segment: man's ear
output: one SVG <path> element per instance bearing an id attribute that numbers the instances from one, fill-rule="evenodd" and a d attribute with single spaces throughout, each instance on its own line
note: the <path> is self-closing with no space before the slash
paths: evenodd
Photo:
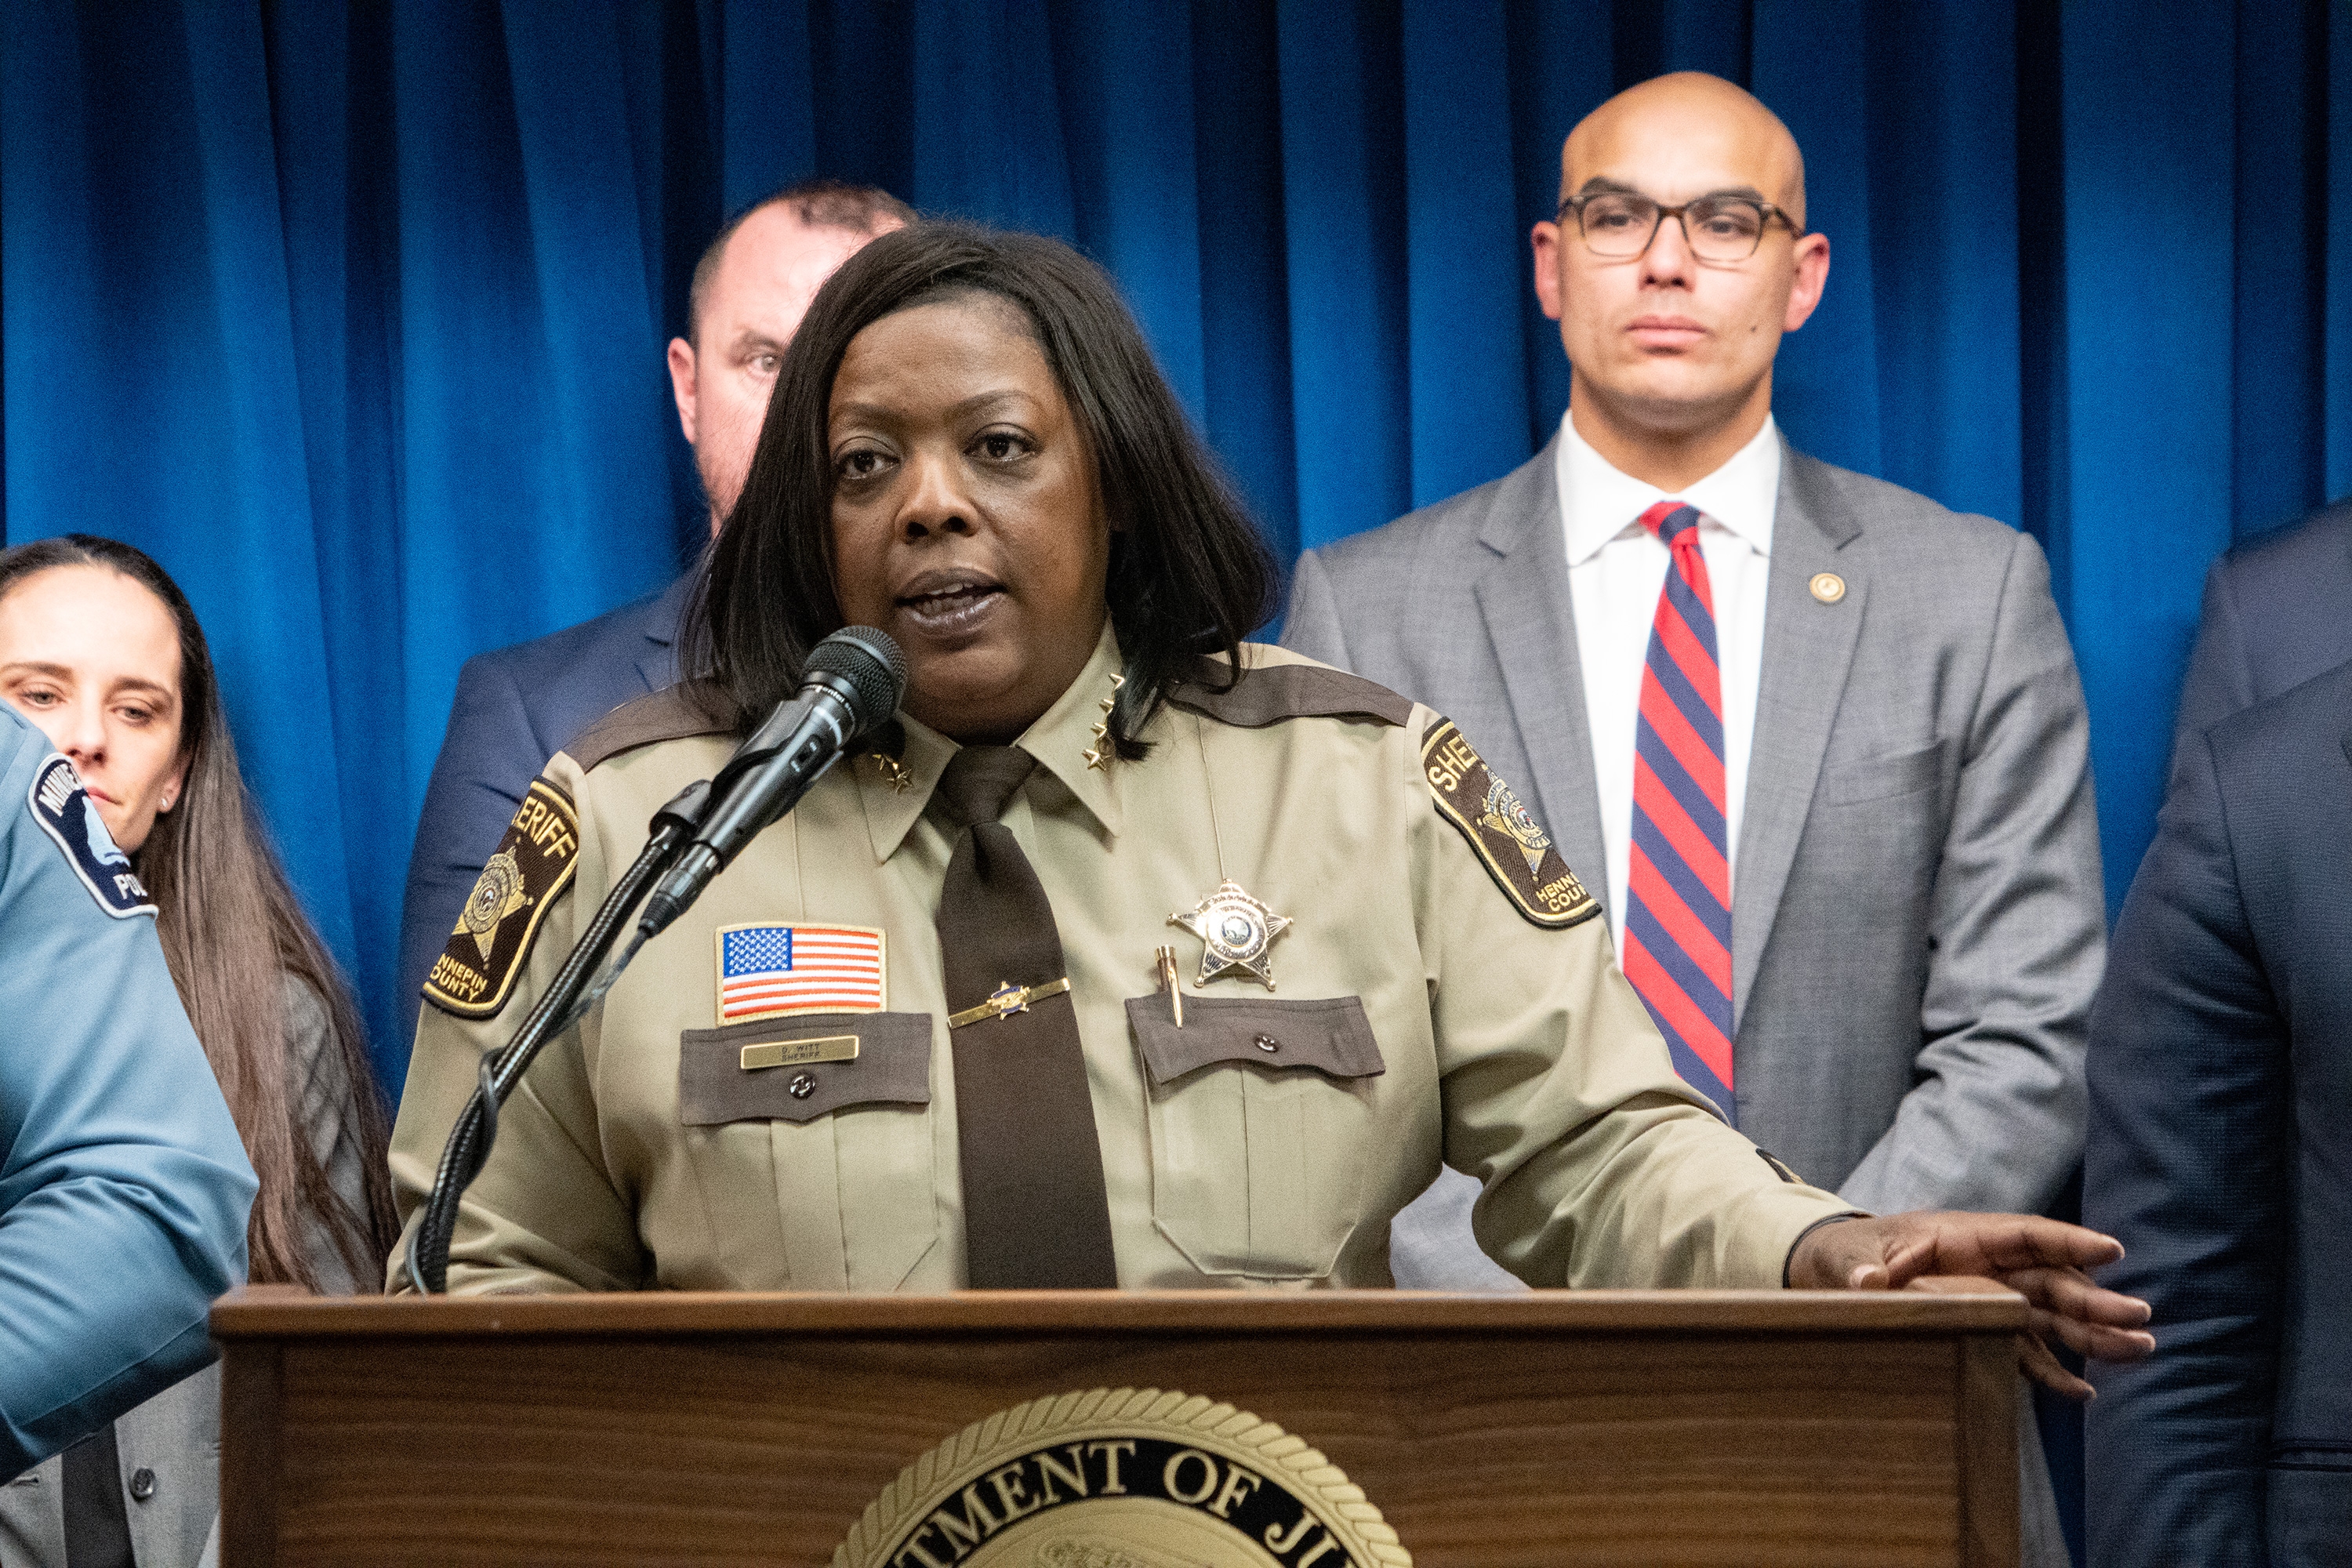
<path id="1" fill-rule="evenodd" d="M 1561 233 L 1558 223 L 1547 219 L 1534 225 L 1530 236 L 1533 257 L 1535 290 L 1545 317 L 1556 321 L 1560 319 L 1563 305 L 1560 296 L 1559 267 Z"/>
<path id="2" fill-rule="evenodd" d="M 1830 243 L 1826 235 L 1814 231 L 1796 240 L 1792 280 L 1788 308 L 1784 316 L 1783 332 L 1793 332 L 1801 328 L 1818 306 L 1824 290 L 1830 265 Z"/>
<path id="3" fill-rule="evenodd" d="M 697 439 L 698 362 L 694 348 L 683 337 L 672 339 L 667 347 L 667 366 L 672 382 L 674 397 L 685 438 L 690 447 Z"/>

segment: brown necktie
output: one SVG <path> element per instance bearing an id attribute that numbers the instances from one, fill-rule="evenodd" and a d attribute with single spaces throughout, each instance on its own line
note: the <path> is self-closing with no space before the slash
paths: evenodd
<path id="1" fill-rule="evenodd" d="M 969 1282 L 975 1289 L 1113 1288 L 1117 1285 L 1107 1194 L 1083 1053 L 1059 936 L 1046 894 L 1011 831 L 996 820 L 1034 764 L 1029 754 L 1007 746 L 969 746 L 952 757 L 934 794 L 934 805 L 957 834 L 936 923 L 941 943 L 956 1089 Z"/>

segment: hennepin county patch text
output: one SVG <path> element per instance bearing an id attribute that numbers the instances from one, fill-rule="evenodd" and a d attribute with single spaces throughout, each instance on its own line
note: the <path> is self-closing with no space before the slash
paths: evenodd
<path id="1" fill-rule="evenodd" d="M 1559 855 L 1549 837 L 1506 782 L 1493 773 L 1453 722 L 1440 718 L 1426 731 L 1422 746 L 1423 768 L 1441 815 L 1461 831 L 1502 890 L 1527 919 L 1538 925 L 1554 928 L 1570 927 L 1598 913 L 1601 908 Z"/>

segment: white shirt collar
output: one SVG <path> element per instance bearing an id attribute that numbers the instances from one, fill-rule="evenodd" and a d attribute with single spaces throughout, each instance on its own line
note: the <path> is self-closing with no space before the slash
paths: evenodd
<path id="1" fill-rule="evenodd" d="M 1754 437 L 1715 471 L 1678 493 L 1662 490 L 1615 468 L 1580 437 L 1570 414 L 1563 413 L 1557 466 L 1557 483 L 1565 527 L 1568 564 L 1572 568 L 1593 557 L 1608 543 L 1637 527 L 1640 515 L 1660 500 L 1674 499 L 1697 507 L 1707 520 L 1745 541 L 1761 556 L 1770 554 L 1782 457 L 1776 422 L 1769 414 Z"/>

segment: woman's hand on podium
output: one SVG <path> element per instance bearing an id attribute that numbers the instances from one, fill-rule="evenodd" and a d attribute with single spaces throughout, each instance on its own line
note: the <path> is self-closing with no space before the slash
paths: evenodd
<path id="1" fill-rule="evenodd" d="M 1956 1212 L 1918 1212 L 1846 1220 L 1822 1226 L 1802 1237 L 1790 1260 L 1789 1281 L 1796 1289 L 1895 1289 L 1927 1275 L 1988 1276 L 2027 1298 L 2032 1314 L 2032 1332 L 2021 1337 L 2021 1363 L 2028 1375 L 2072 1399 L 2088 1400 L 2095 1391 L 2059 1363 L 2046 1342 L 2054 1338 L 2083 1356 L 2107 1362 L 2133 1362 L 2153 1352 L 2154 1337 L 2143 1328 L 2151 1315 L 2147 1302 L 2098 1287 L 2085 1270 L 2121 1258 L 2124 1247 L 2109 1236 L 2040 1216 Z"/>

